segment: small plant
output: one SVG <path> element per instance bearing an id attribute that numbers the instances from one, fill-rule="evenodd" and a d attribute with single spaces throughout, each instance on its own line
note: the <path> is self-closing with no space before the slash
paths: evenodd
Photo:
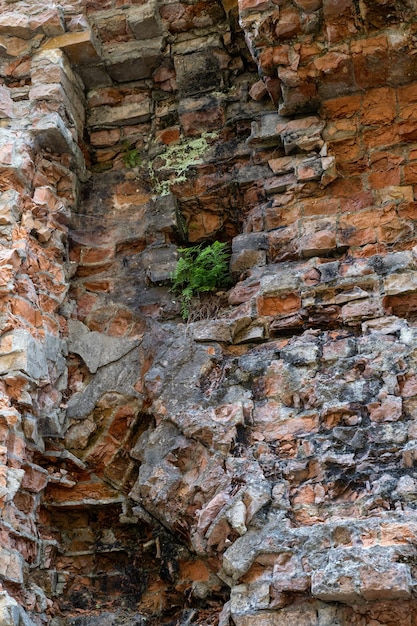
<path id="1" fill-rule="evenodd" d="M 131 147 L 129 144 L 125 144 L 124 147 L 123 161 L 126 167 L 131 168 L 139 167 L 142 162 L 142 158 L 138 151 L 135 147 Z"/>
<path id="2" fill-rule="evenodd" d="M 181 314 L 184 319 L 188 319 L 190 312 L 190 306 L 192 299 L 205 292 L 212 292 L 226 287 L 230 284 L 229 267 L 229 254 L 226 243 L 216 242 L 205 247 L 201 244 L 187 248 L 179 248 L 180 257 L 171 278 L 173 282 L 172 290 L 180 295 L 181 301 Z"/>

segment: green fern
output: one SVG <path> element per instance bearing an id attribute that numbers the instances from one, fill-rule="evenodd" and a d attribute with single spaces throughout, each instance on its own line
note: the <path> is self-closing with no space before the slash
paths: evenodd
<path id="1" fill-rule="evenodd" d="M 181 314 L 184 320 L 188 318 L 190 309 L 190 301 L 201 293 L 215 291 L 228 286 L 230 282 L 229 269 L 229 259 L 230 255 L 227 249 L 227 243 L 216 242 L 204 248 L 201 244 L 193 247 L 179 249 L 180 258 L 174 271 L 171 276 L 173 283 L 172 291 L 179 293 L 181 300 Z"/>

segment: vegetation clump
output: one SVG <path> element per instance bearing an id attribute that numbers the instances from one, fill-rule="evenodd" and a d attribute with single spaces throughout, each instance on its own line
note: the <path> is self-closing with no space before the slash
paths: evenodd
<path id="1" fill-rule="evenodd" d="M 179 248 L 179 258 L 175 270 L 171 276 L 173 282 L 172 291 L 179 294 L 181 301 L 181 314 L 184 320 L 189 319 L 191 301 L 205 292 L 213 292 L 228 287 L 230 283 L 229 266 L 230 254 L 226 243 L 216 241 L 206 247 L 202 244 L 186 248 Z"/>
<path id="2" fill-rule="evenodd" d="M 142 162 L 142 158 L 140 154 L 136 148 L 128 145 L 130 144 L 124 144 L 123 162 L 127 168 L 135 168 L 140 166 Z"/>

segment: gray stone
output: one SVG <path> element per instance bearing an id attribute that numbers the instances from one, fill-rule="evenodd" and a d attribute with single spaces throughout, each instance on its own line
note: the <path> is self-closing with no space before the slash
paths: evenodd
<path id="1" fill-rule="evenodd" d="M 248 139 L 248 143 L 253 146 L 280 146 L 282 142 L 280 134 L 277 130 L 277 125 L 285 120 L 281 116 L 276 113 L 268 113 L 267 115 L 263 115 L 260 120 L 252 122 L 251 133 Z"/>
<path id="2" fill-rule="evenodd" d="M 156 283 L 169 280 L 176 267 L 178 259 L 177 248 L 175 245 L 163 244 L 164 245 L 149 246 L 142 256 L 143 263 L 146 269 L 146 274 L 151 282 Z"/>
<path id="3" fill-rule="evenodd" d="M 190 325 L 190 331 L 192 336 L 195 341 L 204 342 L 209 342 L 214 341 L 224 343 L 232 343 L 232 327 L 233 323 L 229 320 L 207 320 L 209 321 L 196 322 Z"/>
<path id="4" fill-rule="evenodd" d="M 73 158 L 73 165 L 83 183 L 88 179 L 83 155 L 79 147 L 74 141 L 72 136 L 61 117 L 58 113 L 51 113 L 43 116 L 35 122 L 31 128 L 31 133 L 36 140 L 40 148 L 59 154 L 72 154 Z"/>
<path id="5" fill-rule="evenodd" d="M 99 64 L 79 66 L 77 69 L 77 71 L 87 89 L 90 90 L 100 87 L 108 86 L 112 84 L 111 79 L 103 63 L 97 63 Z"/>
<path id="6" fill-rule="evenodd" d="M 315 606 L 306 606 L 285 608 L 278 611 L 263 611 L 259 613 L 249 614 L 235 614 L 232 612 L 233 623 L 237 626 L 318 626 L 318 618 Z"/>
<path id="7" fill-rule="evenodd" d="M 265 266 L 266 262 L 266 252 L 263 250 L 257 250 L 249 249 L 234 253 L 231 255 L 230 264 L 230 270 L 232 274 L 239 274 L 245 270 L 255 267 Z"/>
<path id="8" fill-rule="evenodd" d="M 98 369 L 120 359 L 139 345 L 139 341 L 134 339 L 114 337 L 103 334 L 96 331 L 90 331 L 83 323 L 76 320 L 69 320 L 68 325 L 69 330 L 68 351 L 80 355 L 91 373 L 96 373 Z"/>
<path id="9" fill-rule="evenodd" d="M 151 77 L 154 70 L 156 68 L 161 57 L 161 52 L 163 44 L 163 37 L 155 39 L 128 42 L 108 45 L 105 49 L 104 54 L 104 60 L 106 68 L 111 78 L 118 82 L 127 82 Z"/>
<path id="10" fill-rule="evenodd" d="M 159 16 L 159 12 L 157 4 L 154 0 L 152 0 L 140 6 L 132 7 L 127 14 L 127 22 L 137 39 L 142 40 L 160 36 L 162 32 L 162 23 Z"/>
<path id="11" fill-rule="evenodd" d="M 268 242 L 266 233 L 262 232 L 253 232 L 255 233 L 242 234 L 237 236 L 233 238 L 232 247 L 233 253 L 237 253 L 246 250 L 266 250 L 268 247 Z"/>
<path id="12" fill-rule="evenodd" d="M 267 333 L 265 325 L 261 320 L 256 320 L 255 322 L 242 329 L 241 329 L 233 334 L 233 344 L 239 344 L 256 342 L 264 340 L 266 337 Z"/>
<path id="13" fill-rule="evenodd" d="M 181 97 L 195 96 L 220 88 L 221 82 L 221 73 L 218 60 L 209 48 L 187 54 L 174 56 L 174 61 L 177 83 Z"/>
<path id="14" fill-rule="evenodd" d="M 115 107 L 106 106 L 93 108 L 88 120 L 88 126 L 93 127 L 120 126 L 137 124 L 149 121 L 151 114 L 151 101 L 147 99 L 139 103 L 130 103 Z"/>
<path id="15" fill-rule="evenodd" d="M 13 224 L 20 218 L 21 212 L 21 198 L 20 194 L 16 191 L 11 189 L 0 194 L 0 225 L 6 225 Z"/>
<path id="16" fill-rule="evenodd" d="M 48 364 L 46 358 L 44 346 L 34 339 L 30 333 L 23 329 L 15 329 L 3 337 L 0 346 L 0 374 L 9 373 L 13 371 L 20 370 L 30 378 L 36 381 L 40 381 L 49 382 Z"/>
<path id="17" fill-rule="evenodd" d="M 98 615 L 88 616 L 84 616 L 68 618 L 67 622 L 68 626 L 115 626 L 123 623 L 124 626 L 145 626 L 146 622 L 146 618 L 142 616 L 138 613 L 130 614 L 123 612 L 114 613 L 104 612 Z"/>
<path id="18" fill-rule="evenodd" d="M 11 550 L 4 548 L 0 548 L 0 577 L 9 582 L 23 584 L 23 558 L 21 554 L 15 550 Z"/>
<path id="19" fill-rule="evenodd" d="M 98 399 L 107 392 L 116 392 L 130 397 L 141 398 L 140 394 L 134 390 L 134 386 L 138 380 L 139 372 L 139 368 L 138 351 L 134 348 L 115 362 L 100 367 L 96 374 L 84 390 L 73 395 L 68 402 L 67 412 L 67 416 L 73 418 L 80 418 L 87 417 L 93 410 Z"/>

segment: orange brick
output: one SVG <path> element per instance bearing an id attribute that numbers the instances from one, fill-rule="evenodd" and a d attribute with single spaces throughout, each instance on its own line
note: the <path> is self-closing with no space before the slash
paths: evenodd
<path id="1" fill-rule="evenodd" d="M 330 148 L 331 152 L 336 158 L 337 164 L 348 161 L 356 161 L 364 156 L 364 150 L 361 146 L 358 140 L 358 137 L 353 137 L 342 141 L 330 143 Z"/>
<path id="2" fill-rule="evenodd" d="M 301 301 L 298 295 L 294 293 L 284 294 L 280 296 L 270 296 L 260 297 L 257 304 L 258 308 L 258 315 L 267 315 L 267 316 L 287 314 L 297 311 L 301 305 Z"/>
<path id="3" fill-rule="evenodd" d="M 94 281 L 88 281 L 84 283 L 85 289 L 92 292 L 110 292 L 113 286 L 113 282 L 109 280 L 105 279 L 101 279 Z"/>
<path id="4" fill-rule="evenodd" d="M 417 163 L 413 163 L 411 164 L 405 165 L 403 169 L 403 182 L 406 184 L 410 184 L 417 183 Z"/>
<path id="5" fill-rule="evenodd" d="M 414 102 L 417 102 L 417 83 L 412 83 L 414 84 L 403 86 L 404 87 L 399 87 L 397 91 L 398 101 L 400 105 L 408 105 Z"/>
<path id="6" fill-rule="evenodd" d="M 110 247 L 90 248 L 86 248 L 82 250 L 81 255 L 81 264 L 86 265 L 100 265 L 104 263 L 108 262 L 114 259 L 114 246 L 108 246 Z"/>
<path id="7" fill-rule="evenodd" d="M 396 115 L 396 110 L 395 91 L 390 88 L 379 88 L 368 91 L 364 96 L 363 99 L 361 114 L 361 123 L 367 125 L 386 124 L 394 120 Z"/>
<path id="8" fill-rule="evenodd" d="M 359 193 L 352 193 L 351 197 L 345 198 L 341 198 L 340 202 L 341 212 L 347 212 L 358 211 L 366 208 L 374 204 L 374 199 L 371 191 L 364 191 Z"/>
<path id="9" fill-rule="evenodd" d="M 42 324 L 42 316 L 41 312 L 37 309 L 30 303 L 28 301 L 18 297 L 14 297 L 16 298 L 11 299 L 10 304 L 11 310 L 13 314 L 24 319 L 34 326 L 39 328 Z"/>
<path id="10" fill-rule="evenodd" d="M 374 172 L 370 174 L 368 179 L 370 187 L 374 189 L 380 189 L 392 185 L 399 185 L 401 181 L 400 169 L 393 169 L 386 172 Z"/>
<path id="11" fill-rule="evenodd" d="M 304 200 L 302 207 L 303 216 L 328 215 L 334 215 L 338 213 L 340 209 L 339 200 L 332 198 L 327 197 L 315 199 L 313 198 Z"/>
<path id="12" fill-rule="evenodd" d="M 364 131 L 364 139 L 366 144 L 370 147 L 391 146 L 398 144 L 401 140 L 400 135 L 400 125 L 394 125 L 383 126 L 370 130 Z M 417 136 L 417 125 L 416 127 L 416 138 Z"/>
<path id="13" fill-rule="evenodd" d="M 178 142 L 180 138 L 180 131 L 179 127 L 170 127 L 157 132 L 156 135 L 156 139 L 165 145 L 169 145 L 173 143 Z"/>

